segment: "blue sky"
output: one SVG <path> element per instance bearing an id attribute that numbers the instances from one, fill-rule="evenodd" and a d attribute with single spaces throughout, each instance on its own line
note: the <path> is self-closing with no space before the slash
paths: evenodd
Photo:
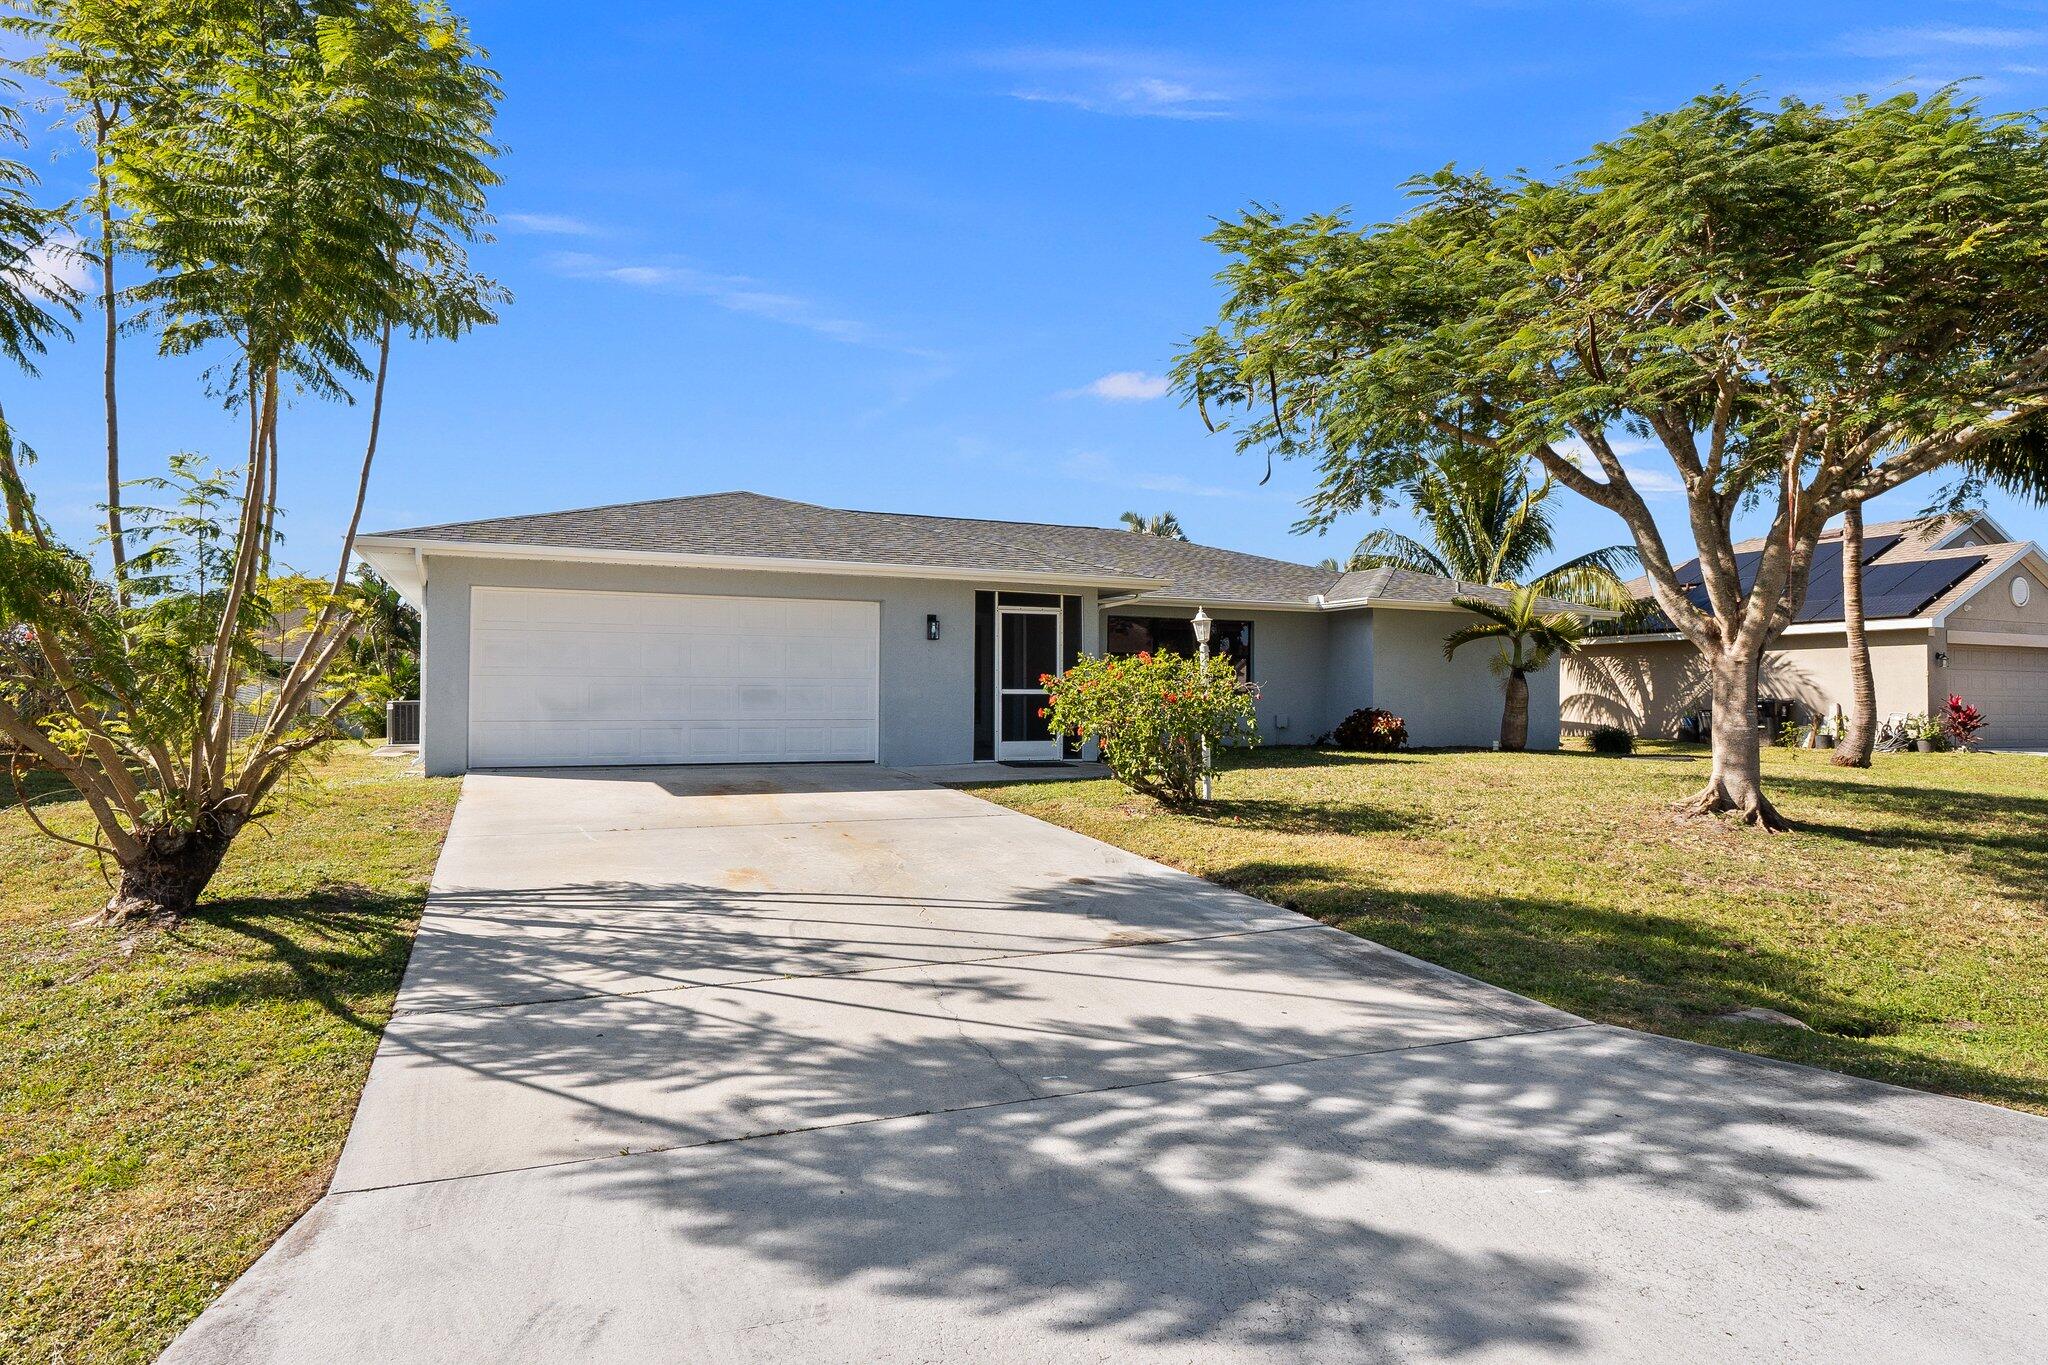
<path id="1" fill-rule="evenodd" d="M 1452 162 L 1499 171 L 1554 168 L 1637 118 L 1722 82 L 1811 97 L 1929 87 L 1967 75 L 1997 108 L 2048 106 L 2048 4 L 1952 3 L 1430 3 L 1123 6 L 538 4 L 470 0 L 462 7 L 503 76 L 501 228 L 479 260 L 516 294 L 501 323 L 455 345 L 407 348 L 395 361 L 385 442 L 365 522 L 375 528 L 738 488 L 843 506 L 1107 524 L 1125 509 L 1177 512 L 1195 540 L 1303 560 L 1345 552 L 1368 522 L 1356 516 L 1321 540 L 1289 534 L 1312 471 L 1283 464 L 1271 479 L 1163 391 L 1162 376 L 1180 340 L 1215 317 L 1219 258 L 1201 239 L 1211 219 L 1260 200 L 1295 214 L 1349 205 L 1365 220 L 1398 212 L 1402 178 Z M 9 416 L 44 457 L 35 480 L 53 520 L 83 540 L 99 497 L 96 354 L 82 343 L 5 389 Z M 329 562 L 352 488 L 362 413 L 311 404 L 294 413 L 284 438 L 287 558 L 307 569 Z M 235 458 L 237 428 L 200 394 L 193 363 L 158 361 L 140 337 L 127 341 L 126 442 L 135 473 L 178 448 Z M 1626 539 L 1612 515 L 1561 494 L 1562 552 Z M 80 160 L 46 137 L 34 159 L 55 186 L 74 182 Z M 2048 515 L 1999 503 L 1993 509 L 2014 534 L 2048 540 Z M 1908 489 L 1877 512 L 1910 515 L 1925 495 Z M 1681 503 L 1658 504 L 1682 542 Z"/>

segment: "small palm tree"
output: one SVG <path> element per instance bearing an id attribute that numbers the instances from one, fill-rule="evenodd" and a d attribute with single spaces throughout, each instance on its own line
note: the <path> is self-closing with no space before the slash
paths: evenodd
<path id="1" fill-rule="evenodd" d="M 1429 544 L 1392 530 L 1376 530 L 1360 541 L 1346 567 L 1356 570 L 1387 566 L 1424 572 L 1464 582 L 1508 588 L 1527 583 L 1547 595 L 1587 605 L 1625 611 L 1635 604 L 1620 575 L 1638 564 L 1634 549 L 1619 545 L 1597 549 L 1537 573 L 1534 566 L 1554 545 L 1554 532 L 1547 507 L 1555 484 L 1548 477 L 1535 482 L 1525 460 L 1471 448 L 1448 452 L 1425 464 L 1400 490 L 1428 530 Z"/>
<path id="2" fill-rule="evenodd" d="M 1506 696 L 1500 734 L 1501 750 L 1519 752 L 1526 748 L 1528 724 L 1528 675 L 1547 666 L 1554 656 L 1575 653 L 1587 634 L 1586 622 L 1573 612 L 1544 615 L 1539 610 L 1539 594 L 1533 586 L 1514 589 L 1505 604 L 1472 597 L 1455 597 L 1456 605 L 1484 619 L 1447 636 L 1444 653 L 1447 661 L 1465 644 L 1488 639 L 1504 641 L 1498 664 L 1507 674 Z"/>
<path id="3" fill-rule="evenodd" d="M 1169 510 L 1148 518 L 1135 511 L 1125 511 L 1120 518 L 1121 523 L 1131 532 L 1182 541 L 1187 538 L 1175 514 Z"/>

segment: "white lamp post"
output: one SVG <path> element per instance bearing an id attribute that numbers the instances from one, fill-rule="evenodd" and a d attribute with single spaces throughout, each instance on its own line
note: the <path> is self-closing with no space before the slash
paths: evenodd
<path id="1" fill-rule="evenodd" d="M 1210 642 L 1213 623 L 1200 606 L 1192 619 L 1192 628 L 1198 647 L 1198 656 L 1205 685 L 1210 652 Z M 1205 803 L 1211 801 L 1213 793 L 1211 769 L 1211 757 L 1209 741 L 1205 734 L 1201 742 L 1202 786 L 1202 798 Z"/>

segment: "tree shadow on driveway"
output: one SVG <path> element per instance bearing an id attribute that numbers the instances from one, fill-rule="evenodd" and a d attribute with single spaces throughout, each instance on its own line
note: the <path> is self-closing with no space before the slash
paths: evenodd
<path id="1" fill-rule="evenodd" d="M 1652 1218 L 1629 1236 L 1685 1249 L 1749 1237 L 1747 1219 L 1779 1213 L 1853 1222 L 1883 1163 L 1913 1154 L 1925 1139 L 1861 1081 L 1584 1025 L 1497 991 L 1313 927 L 1110 949 L 1042 951 L 799 979 L 754 979 L 556 1005 L 455 1010 L 393 1026 L 380 1062 L 428 1067 L 430 1087 L 392 1112 L 448 1112 L 396 1145 L 409 1151 L 547 1124 L 633 1154 L 588 1161 L 535 1151 L 491 1169 L 571 1163 L 515 1178 L 546 1181 L 592 1228 L 658 1228 L 675 1260 L 665 1282 L 691 1284 L 674 1311 L 739 1322 L 812 1299 L 862 1303 L 892 1322 L 913 1305 L 944 1353 L 964 1353 L 1013 1331 L 1192 1351 L 1229 1345 L 1305 1358 L 1391 1359 L 1493 1348 L 1562 1355 L 1587 1347 L 1585 1317 L 1615 1267 L 1592 1252 L 1600 1226 Z M 849 910 L 845 894 L 692 890 L 683 915 L 662 889 L 588 886 L 535 891 L 555 915 L 570 892 L 593 919 L 617 925 L 660 903 L 660 950 L 687 962 L 716 937 L 770 965 L 788 945 L 729 938 L 762 910 L 901 922 L 914 905 Z M 1075 922 L 1156 924 L 1174 902 L 1159 880 L 1132 877 L 1004 899 L 1006 908 L 1042 910 L 1046 939 L 1067 942 Z M 1531 1199 L 1560 1189 L 1556 1234 L 1521 1236 L 1489 1226 L 1495 1199 L 1527 1230 Z M 1824 1253 L 1785 1272 L 1830 1274 Z M 516 915 L 522 893 L 492 893 L 501 912 Z M 1173 881 L 1191 901 L 1227 892 Z"/>

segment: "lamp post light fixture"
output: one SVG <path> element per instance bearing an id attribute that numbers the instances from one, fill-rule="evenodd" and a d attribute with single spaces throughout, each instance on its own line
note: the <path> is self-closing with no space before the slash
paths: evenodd
<path id="1" fill-rule="evenodd" d="M 1199 605 L 1191 623 L 1198 648 L 1198 657 L 1205 685 L 1210 653 L 1210 644 L 1213 622 Z M 1202 799 L 1206 804 L 1212 800 L 1213 792 L 1210 744 L 1205 734 L 1201 742 L 1202 786 Z"/>

